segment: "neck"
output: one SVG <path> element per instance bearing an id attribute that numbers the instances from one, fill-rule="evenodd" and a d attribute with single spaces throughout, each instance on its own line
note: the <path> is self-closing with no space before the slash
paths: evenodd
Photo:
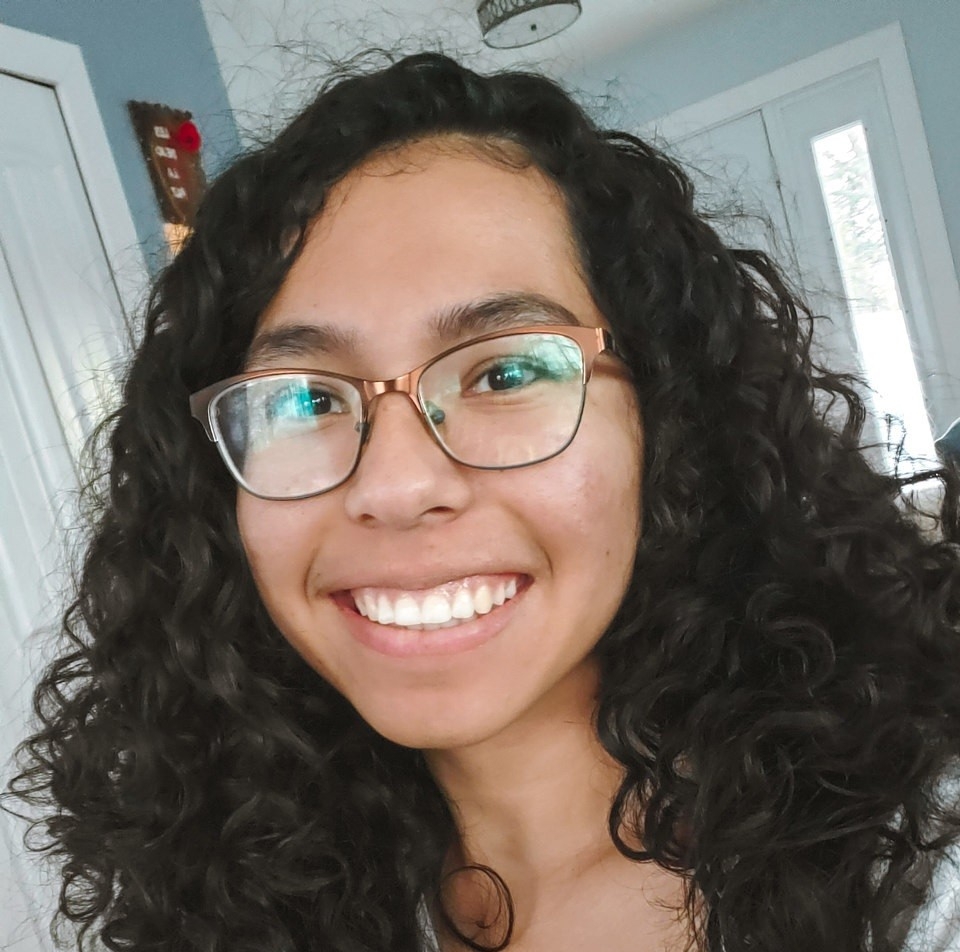
<path id="1" fill-rule="evenodd" d="M 491 866 L 510 883 L 532 882 L 580 873 L 615 852 L 607 830 L 608 810 L 621 778 L 621 769 L 600 746 L 593 723 L 597 680 L 594 665 L 583 665 L 522 719 L 494 737 L 466 748 L 427 752 L 428 765 L 454 808 L 460 834 L 459 854 L 450 858 L 455 865 L 478 863 Z"/>
<path id="2" fill-rule="evenodd" d="M 608 812 L 622 778 L 622 769 L 601 747 L 594 726 L 597 678 L 594 665 L 583 665 L 521 719 L 491 739 L 461 749 L 428 751 L 427 760 L 454 811 L 460 837 L 446 864 L 449 873 L 474 864 L 489 867 L 505 881 L 514 907 L 512 946 L 534 949 L 587 947 L 648 952 L 689 947 L 682 880 L 652 864 L 636 864 L 619 854 L 608 833 Z M 505 938 L 502 905 L 485 878 L 467 873 L 450 877 L 444 889 L 443 906 L 474 939 L 494 946 Z M 463 949 L 461 942 L 441 929 L 441 949 Z"/>

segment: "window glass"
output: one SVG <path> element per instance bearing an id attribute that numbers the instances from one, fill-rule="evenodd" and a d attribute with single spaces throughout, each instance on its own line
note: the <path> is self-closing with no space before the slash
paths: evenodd
<path id="1" fill-rule="evenodd" d="M 864 124 L 858 122 L 812 139 L 814 156 L 855 335 L 868 381 L 873 391 L 873 408 L 892 446 L 888 453 L 890 464 L 897 464 L 897 447 L 901 445 L 906 456 L 897 466 L 903 475 L 923 466 L 911 464 L 909 457 L 928 460 L 934 457 L 933 439 L 922 390 L 915 365 L 873 173 Z"/>

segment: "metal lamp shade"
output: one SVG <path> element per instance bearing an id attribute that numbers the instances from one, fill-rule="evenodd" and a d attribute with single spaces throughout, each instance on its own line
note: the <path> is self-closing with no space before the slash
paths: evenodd
<path id="1" fill-rule="evenodd" d="M 557 34 L 575 21 L 580 14 L 581 8 L 579 0 L 481 0 L 477 9 L 477 13 L 485 43 L 494 48 L 514 48 L 529 45 Z"/>

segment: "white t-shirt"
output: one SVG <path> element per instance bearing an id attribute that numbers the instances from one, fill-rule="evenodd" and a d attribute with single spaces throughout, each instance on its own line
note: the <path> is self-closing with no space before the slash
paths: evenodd
<path id="1" fill-rule="evenodd" d="M 906 952 L 960 952 L 960 844 L 954 843 L 938 862 L 931 880 L 926 903 L 919 911 L 912 924 L 906 942 Z"/>

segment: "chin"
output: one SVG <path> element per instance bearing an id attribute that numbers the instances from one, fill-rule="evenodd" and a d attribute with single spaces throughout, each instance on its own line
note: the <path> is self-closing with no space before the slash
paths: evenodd
<path id="1" fill-rule="evenodd" d="M 500 716 L 491 716 L 497 709 L 491 704 L 476 717 L 464 710 L 461 703 L 459 709 L 447 709 L 444 713 L 430 712 L 417 713 L 413 712 L 387 714 L 360 711 L 361 716 L 365 719 L 372 729 L 388 740 L 403 747 L 422 750 L 455 750 L 477 745 L 494 737 L 507 727 L 508 722 L 501 711 L 497 712 Z"/>

